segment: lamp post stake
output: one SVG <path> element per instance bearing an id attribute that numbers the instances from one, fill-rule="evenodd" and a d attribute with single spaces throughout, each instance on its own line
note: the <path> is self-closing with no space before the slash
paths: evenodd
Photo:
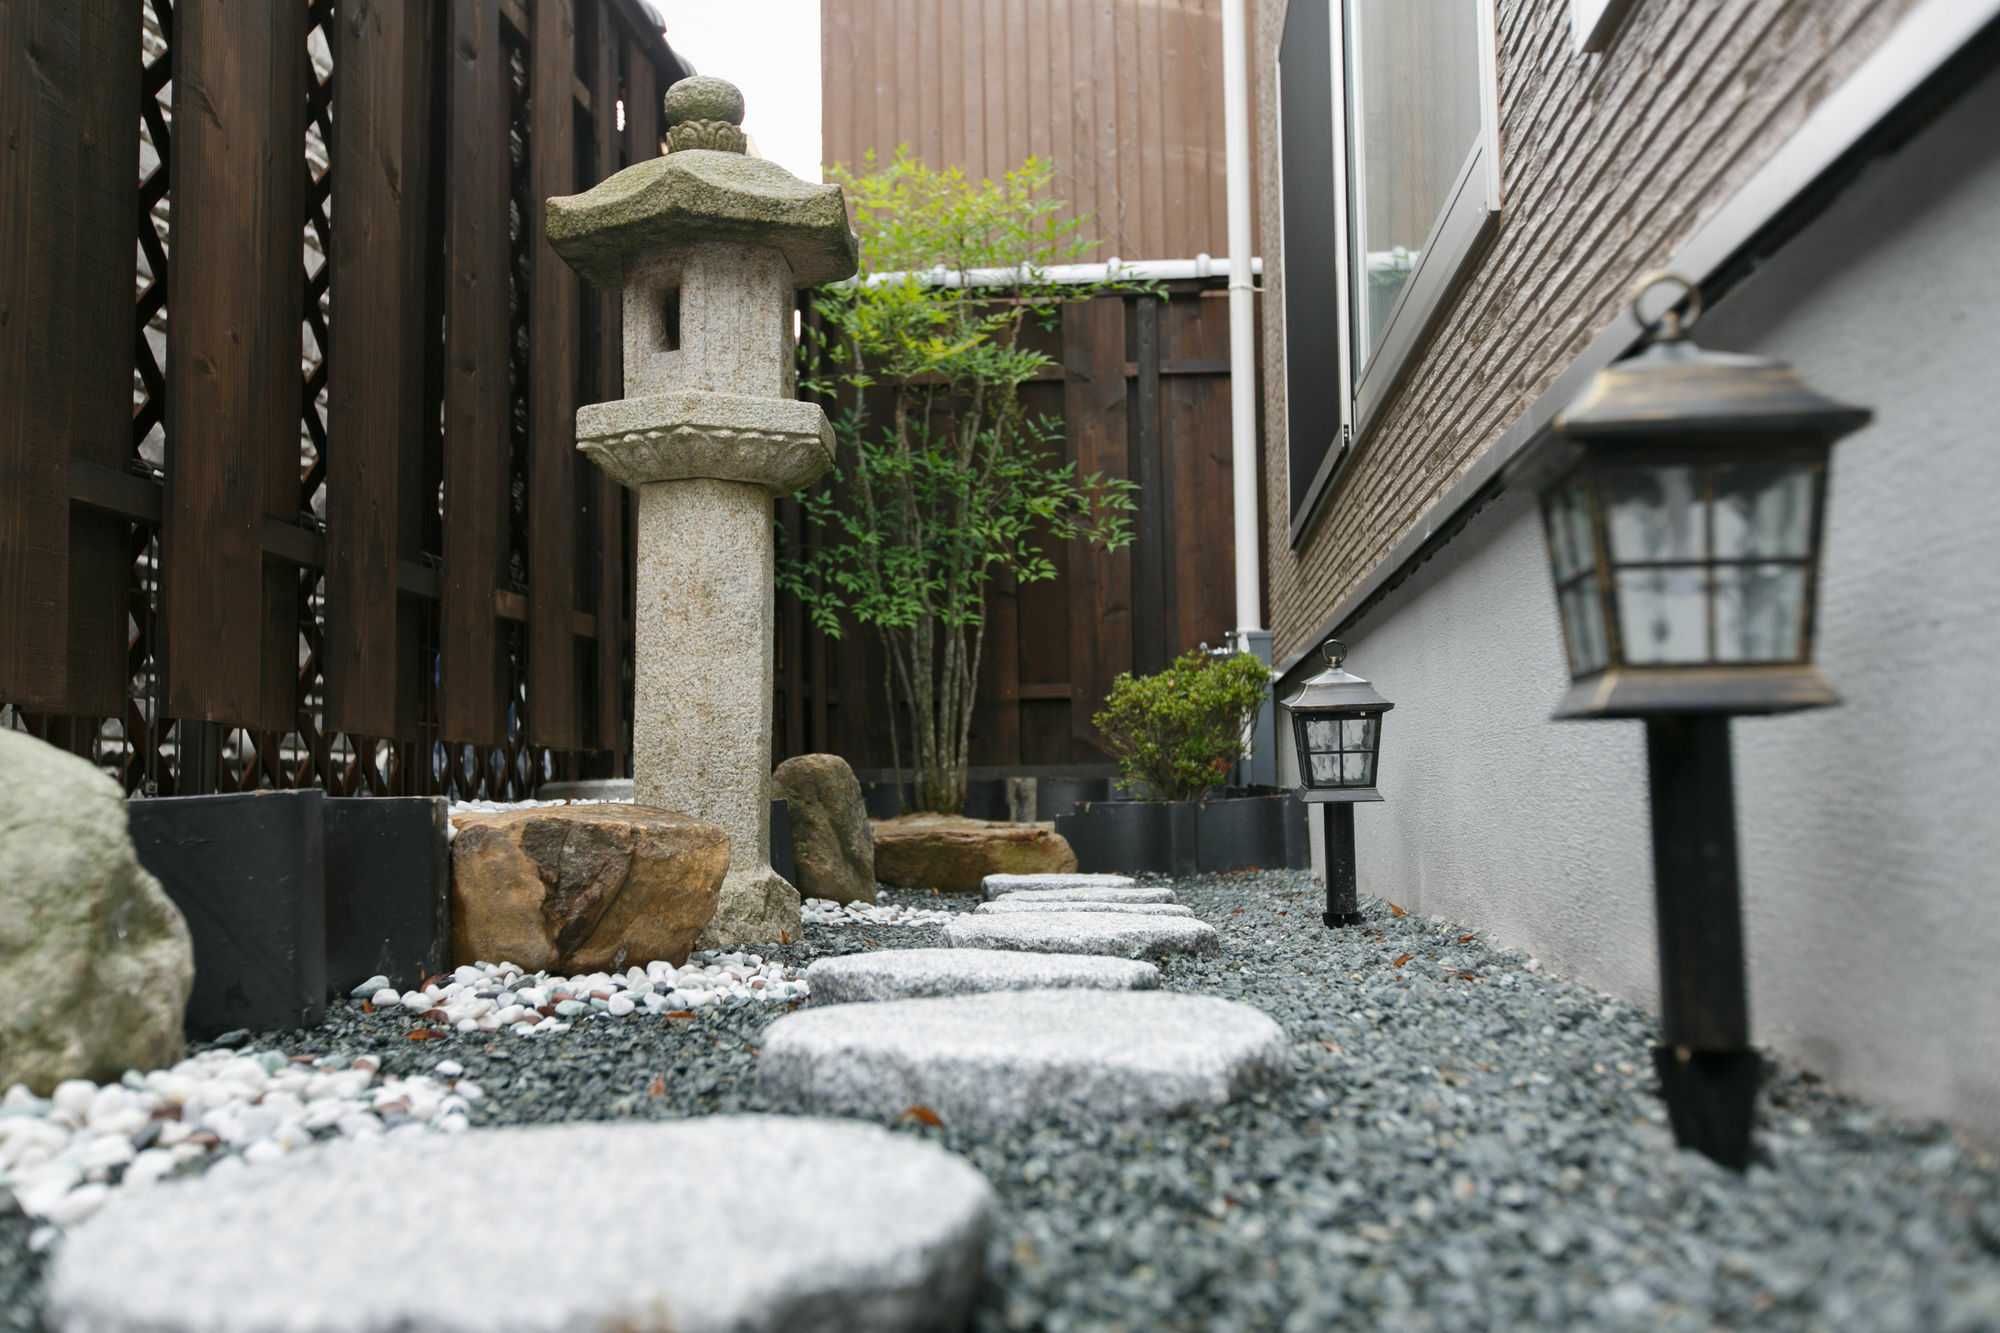
<path id="1" fill-rule="evenodd" d="M 1750 1046 L 1735 826 L 1729 718 L 1719 714 L 1660 715 L 1646 720 L 1661 1001 L 1661 1044 L 1655 1048 L 1655 1062 L 1677 1141 L 1739 1171 L 1748 1164 L 1759 1058 Z"/>
<path id="2" fill-rule="evenodd" d="M 1354 826 L 1354 804 L 1345 802 L 1325 803 L 1324 837 L 1327 905 L 1323 920 L 1328 929 L 1361 924 L 1364 919 L 1358 908 L 1356 882 L 1356 856 Z"/>

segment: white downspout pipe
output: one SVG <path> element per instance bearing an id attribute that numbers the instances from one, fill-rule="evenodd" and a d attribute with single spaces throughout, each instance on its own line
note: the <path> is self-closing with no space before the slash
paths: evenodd
<path id="1" fill-rule="evenodd" d="M 1251 220 L 1250 108 L 1248 104 L 1246 0 L 1222 0 L 1226 175 L 1226 236 L 1229 259 L 1228 300 L 1230 323 L 1231 444 L 1233 497 L 1236 647 L 1248 651 L 1247 634 L 1261 629 L 1261 585 L 1257 503 L 1256 375 Z"/>
<path id="2" fill-rule="evenodd" d="M 1271 637 L 1261 624 L 1261 552 L 1258 508 L 1257 371 L 1255 351 L 1250 125 L 1246 0 L 1222 0 L 1228 277 L 1235 608 L 1234 646 L 1238 652 L 1257 654 L 1268 668 L 1271 661 Z M 1239 769 L 1238 781 L 1263 785 L 1277 782 L 1274 704 L 1268 697 L 1252 724 L 1250 757 Z"/>

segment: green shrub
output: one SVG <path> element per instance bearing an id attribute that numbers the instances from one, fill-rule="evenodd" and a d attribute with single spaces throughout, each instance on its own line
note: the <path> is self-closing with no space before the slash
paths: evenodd
<path id="1" fill-rule="evenodd" d="M 1270 689 L 1270 671 L 1251 653 L 1215 658 L 1198 649 L 1183 654 L 1162 672 L 1141 678 L 1122 672 L 1113 683 L 1104 709 L 1092 718 L 1109 752 L 1118 760 L 1127 783 L 1155 799 L 1194 800 L 1225 777 L 1230 767 L 1248 753 L 1248 728 Z"/>

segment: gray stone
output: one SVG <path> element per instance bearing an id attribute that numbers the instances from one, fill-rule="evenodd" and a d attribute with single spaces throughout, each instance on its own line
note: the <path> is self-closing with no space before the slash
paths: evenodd
<path id="1" fill-rule="evenodd" d="M 1061 900 L 1055 901 L 1038 901 L 1035 894 L 1023 893 L 1009 895 L 991 902 L 981 904 L 973 910 L 979 915 L 1001 915 L 1025 912 L 1081 912 L 1181 917 L 1194 917 L 1193 909 L 1173 903 L 1135 903 Z"/>
<path id="2" fill-rule="evenodd" d="M 773 771 L 773 793 L 789 801 L 795 876 L 799 890 L 804 896 L 840 902 L 875 902 L 876 890 L 873 841 L 860 782 L 845 759 L 833 754 L 806 754 L 787 759 Z"/>
<path id="3" fill-rule="evenodd" d="M 553 249 L 594 286 L 615 291 L 625 287 L 627 261 L 643 252 L 699 240 L 731 241 L 774 248 L 783 254 L 798 287 L 814 286 L 849 278 L 859 269 L 858 243 L 848 224 L 843 192 L 836 186 L 803 182 L 777 163 L 736 152 L 691 148 L 635 163 L 581 194 L 546 201 L 546 235 Z"/>
<path id="4" fill-rule="evenodd" d="M 1105 873 L 997 873 L 984 876 L 981 883 L 982 896 L 990 900 L 1011 892 L 1056 890 L 1129 889 L 1137 886 L 1137 881 L 1130 876 Z M 1171 896 L 1158 901 L 1172 901 Z"/>
<path id="5" fill-rule="evenodd" d="M 44 1096 L 66 1078 L 115 1081 L 126 1068 L 153 1069 L 173 1063 L 182 1048 L 184 1014 L 193 983 L 193 950 L 188 926 L 157 880 L 140 866 L 128 831 L 126 804 L 117 784 L 86 761 L 13 729 L 0 728 L 0 995 L 0 1088 L 20 1081 Z"/>
<path id="6" fill-rule="evenodd" d="M 1160 985 L 1160 970 L 1149 962 L 1115 958 L 956 949 L 899 949 L 818 959 L 804 972 L 813 1005 L 875 1002 L 1013 990 L 1046 989 L 1152 990 Z"/>
<path id="7" fill-rule="evenodd" d="M 615 481 L 635 489 L 649 482 L 702 478 L 751 483 L 776 494 L 790 494 L 816 481 L 832 463 L 834 443 L 830 424 L 819 405 L 795 400 L 687 390 L 586 405 L 577 414 L 578 447 Z"/>
<path id="8" fill-rule="evenodd" d="M 694 75 L 677 81 L 669 87 L 663 99 L 663 108 L 668 126 L 694 121 L 718 121 L 740 126 L 746 111 L 742 92 L 729 81 L 714 76 Z"/>
<path id="9" fill-rule="evenodd" d="M 806 1009 L 781 1018 L 766 1029 L 758 1064 L 759 1083 L 777 1104 L 893 1122 L 915 1107 L 927 1108 L 948 1125 L 983 1128 L 1054 1119 L 1075 1122 L 1130 1119 L 1213 1108 L 1290 1079 L 1288 1039 L 1273 1019 L 1240 1002 L 1161 991 L 1069 990 L 1018 991 Z"/>
<path id="10" fill-rule="evenodd" d="M 992 895 L 988 901 L 999 902 L 1008 900 L 1071 904 L 1084 911 L 1087 904 L 1170 904 L 1176 901 L 1174 890 L 1159 886 L 1126 888 L 1064 888 L 1009 890 Z"/>
<path id="11" fill-rule="evenodd" d="M 1213 955 L 1219 952 L 1219 939 L 1213 928 L 1204 922 L 1182 918 L 1110 914 L 1082 910 L 1075 912 L 1037 912 L 992 916 L 964 913 L 944 928 L 944 939 L 950 947 L 1015 950 L 1038 952 L 1094 954 L 1132 958 L 1159 958 L 1179 954 Z"/>
<path id="12" fill-rule="evenodd" d="M 684 1333 L 792 1329 L 882 1330 L 960 1327 L 977 1290 L 994 1204 L 987 1181 L 965 1161 L 929 1144 L 870 1126 L 759 1115 L 638 1124 L 584 1124 L 335 1143 L 248 1171 L 210 1174 L 121 1195 L 65 1239 L 48 1279 L 49 1324 L 72 1333 L 267 1333 L 376 1333 L 419 1328 L 442 1333 L 570 1333 L 574 1330 L 653 1329 Z M 490 1216 L 497 1206 L 552 1217 L 606 1220 L 565 1243 L 512 1245 L 489 1227 L 452 1221 Z M 700 1191 L 717 1181 L 763 1182 L 783 1192 L 776 1207 L 704 1207 Z M 384 1207 L 422 1235 L 422 1260 L 388 1258 L 369 1238 L 383 1234 Z M 404 1215 L 390 1200 L 422 1200 L 422 1219 Z"/>

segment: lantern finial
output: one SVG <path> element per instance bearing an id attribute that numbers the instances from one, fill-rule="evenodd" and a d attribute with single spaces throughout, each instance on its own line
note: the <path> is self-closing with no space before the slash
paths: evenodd
<path id="1" fill-rule="evenodd" d="M 1672 341 L 1681 339 L 1698 320 L 1703 309 L 1699 288 L 1688 279 L 1664 270 L 1654 270 L 1641 276 L 1632 286 L 1629 309 L 1644 332 L 1646 342 L 1661 340 Z M 1653 288 L 1664 284 L 1677 284 L 1682 290 L 1682 296 L 1670 305 L 1657 320 L 1648 320 L 1641 311 L 1641 301 Z M 1688 307 L 1684 317 L 1679 309 L 1684 303 Z"/>
<path id="2" fill-rule="evenodd" d="M 1337 638 L 1329 637 L 1322 643 L 1321 650 L 1324 658 L 1330 667 L 1339 667 L 1344 659 L 1347 650 L 1345 644 Z"/>

